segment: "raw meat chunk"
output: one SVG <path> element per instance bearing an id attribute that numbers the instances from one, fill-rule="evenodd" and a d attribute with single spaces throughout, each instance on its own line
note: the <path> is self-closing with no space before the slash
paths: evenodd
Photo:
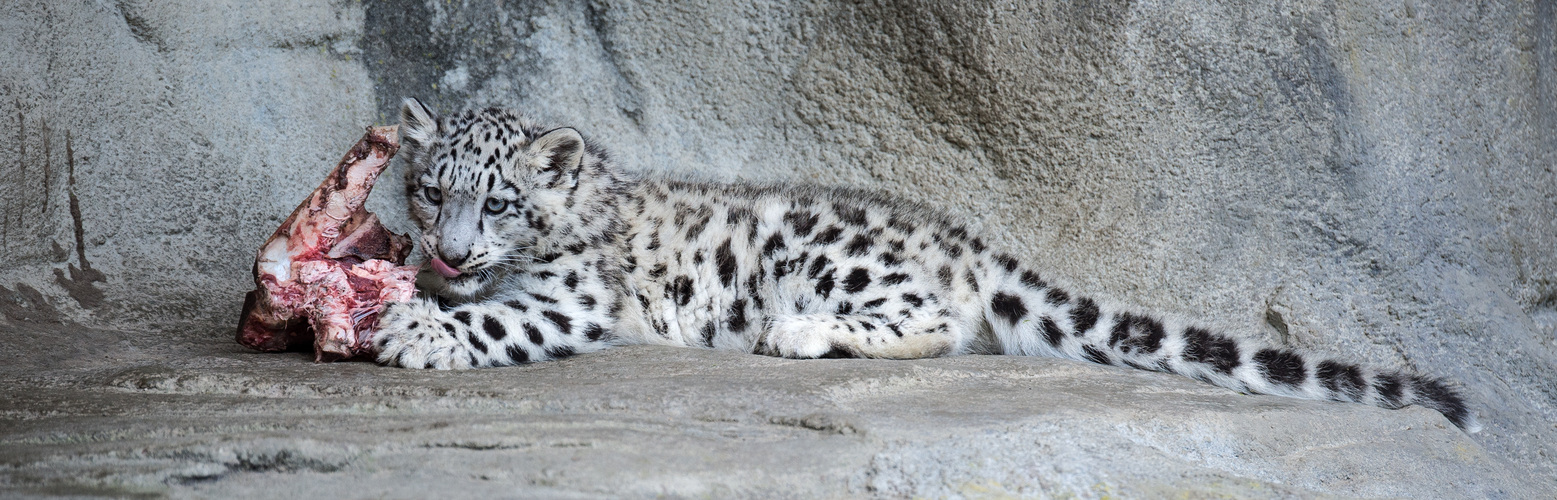
<path id="1" fill-rule="evenodd" d="M 236 336 L 239 343 L 261 351 L 279 351 L 313 342 L 317 361 L 337 360 L 372 354 L 378 316 L 385 303 L 414 299 L 417 267 L 402 265 L 413 247 L 409 237 L 385 229 L 376 216 L 362 208 L 374 184 L 398 149 L 397 126 L 371 127 L 315 191 L 297 207 L 258 251 L 253 272 L 257 289 L 248 293 Z"/>

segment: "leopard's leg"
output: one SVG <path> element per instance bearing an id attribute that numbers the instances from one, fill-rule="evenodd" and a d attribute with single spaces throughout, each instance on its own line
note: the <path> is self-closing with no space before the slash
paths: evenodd
<path id="1" fill-rule="evenodd" d="M 381 318 L 382 328 L 374 342 L 379 351 L 378 360 L 382 364 L 412 368 L 457 369 L 512 365 L 563 358 L 577 353 L 603 349 L 609 339 L 607 318 L 591 311 L 583 311 L 544 297 L 525 294 L 509 300 L 474 303 L 443 309 L 434 302 L 425 300 L 390 304 Z"/>

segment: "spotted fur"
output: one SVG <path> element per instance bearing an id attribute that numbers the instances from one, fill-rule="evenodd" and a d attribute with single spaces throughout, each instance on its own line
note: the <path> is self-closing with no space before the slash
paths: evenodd
<path id="1" fill-rule="evenodd" d="M 1268 346 L 1171 317 L 1141 313 L 1070 290 L 986 243 L 961 223 L 916 205 L 869 193 L 811 187 L 699 183 L 628 175 L 573 129 L 541 127 L 506 109 L 471 111 L 440 119 L 413 98 L 402 109 L 402 131 L 409 164 L 406 183 L 411 212 L 422 231 L 422 248 L 463 273 L 439 286 L 443 299 L 392 305 L 385 314 L 379 361 L 399 366 L 443 369 L 509 365 L 555 359 L 620 344 L 641 343 L 738 350 L 794 358 L 853 357 L 910 359 L 980 352 L 1052 356 L 1180 374 L 1239 391 L 1371 404 L 1391 408 L 1415 403 L 1435 409 L 1466 430 L 1478 428 L 1463 400 L 1440 380 L 1388 372 Z"/>

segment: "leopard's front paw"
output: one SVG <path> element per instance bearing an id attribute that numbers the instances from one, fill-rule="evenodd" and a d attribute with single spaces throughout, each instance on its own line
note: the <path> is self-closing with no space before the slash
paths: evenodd
<path id="1" fill-rule="evenodd" d="M 379 352 L 377 361 L 382 364 L 416 369 L 431 368 L 443 370 L 472 368 L 472 357 L 457 336 L 460 328 L 465 327 L 448 313 L 439 309 L 435 304 L 423 301 L 388 304 L 380 317 L 380 330 L 374 342 Z"/>

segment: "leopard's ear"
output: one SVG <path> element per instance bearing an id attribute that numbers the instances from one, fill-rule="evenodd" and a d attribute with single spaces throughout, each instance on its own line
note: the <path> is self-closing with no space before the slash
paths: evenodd
<path id="1" fill-rule="evenodd" d="M 427 146 L 437 134 L 437 119 L 435 114 L 415 97 L 407 97 L 402 103 L 400 114 L 400 131 L 403 141 L 409 146 L 416 148 L 422 148 Z"/>
<path id="2" fill-rule="evenodd" d="M 580 165 L 583 159 L 584 141 L 580 134 L 574 129 L 565 127 L 550 131 L 535 139 L 529 146 L 530 157 L 542 176 L 555 176 L 547 183 L 554 187 L 561 185 L 571 189 L 577 185 Z"/>

